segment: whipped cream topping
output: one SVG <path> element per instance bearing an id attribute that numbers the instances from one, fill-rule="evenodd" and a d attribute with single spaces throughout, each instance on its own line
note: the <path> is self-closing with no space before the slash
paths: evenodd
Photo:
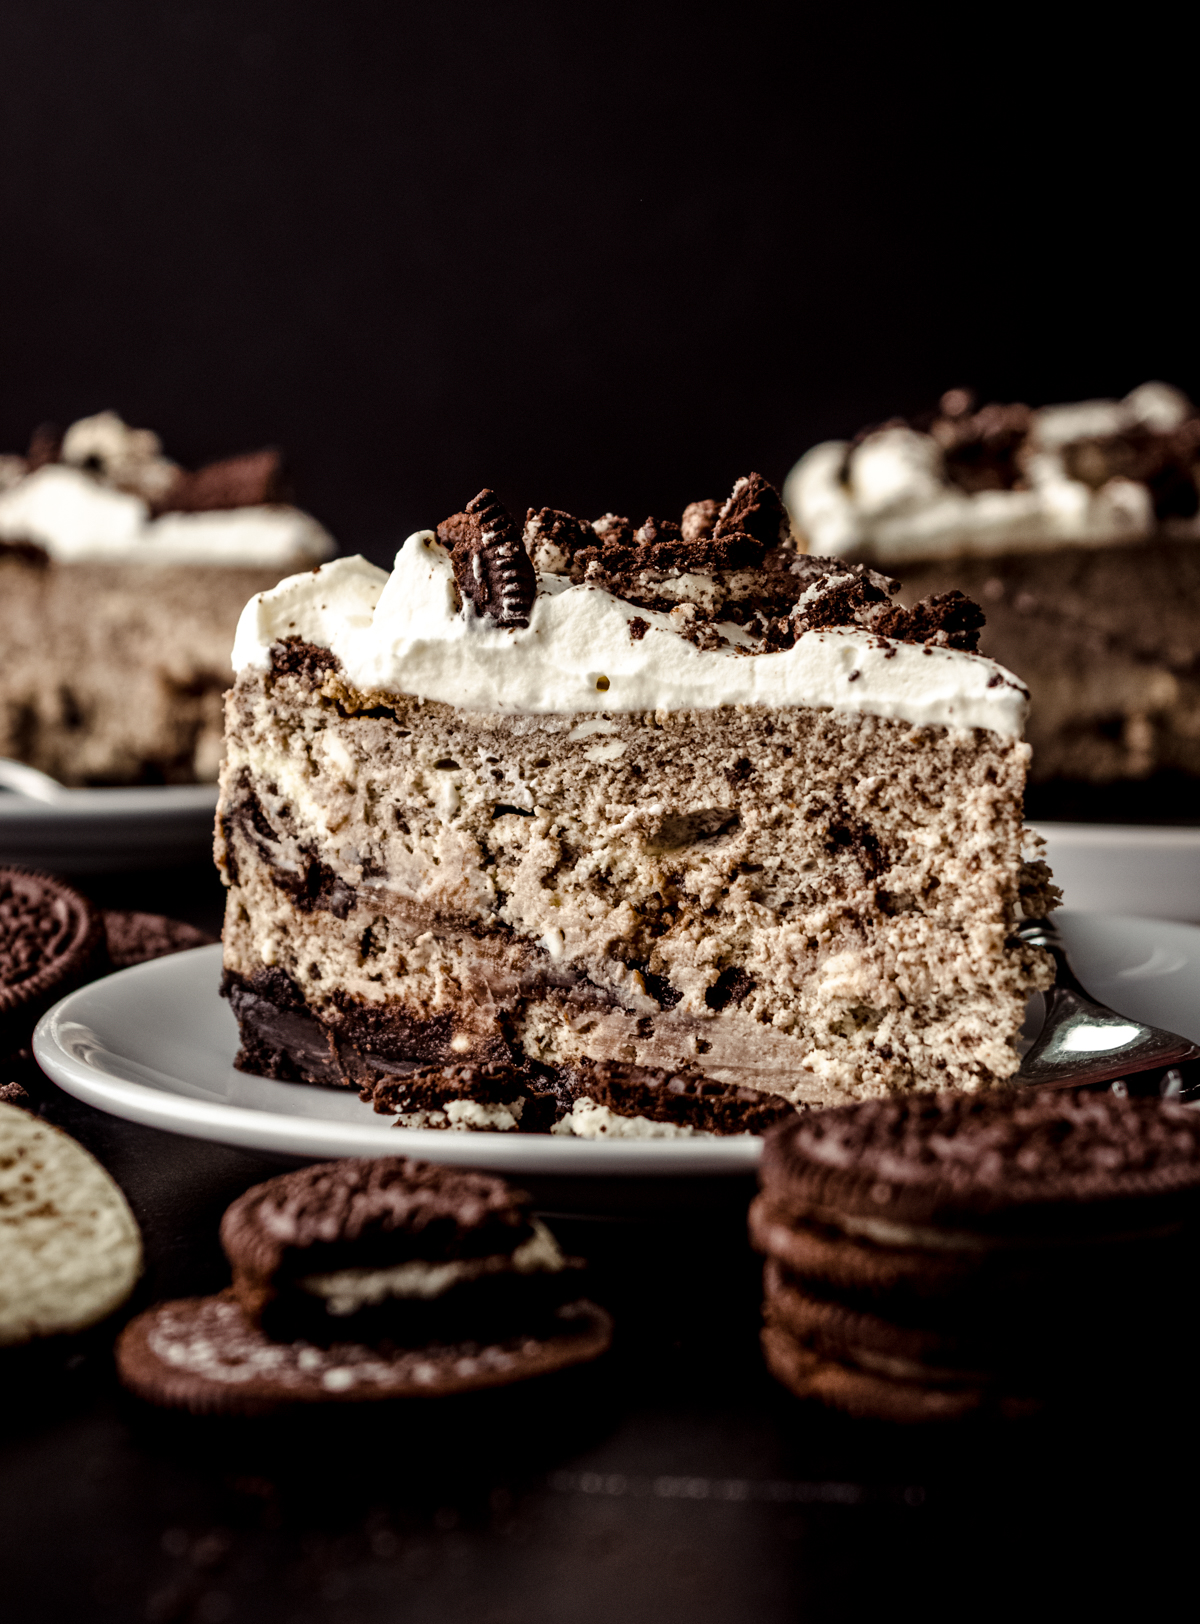
<path id="1" fill-rule="evenodd" d="M 390 575 L 360 557 L 340 558 L 252 598 L 240 620 L 232 656 L 235 671 L 269 666 L 271 646 L 289 637 L 330 649 L 359 690 L 403 693 L 472 710 L 538 714 L 617 713 L 716 708 L 723 706 L 812 707 L 898 718 L 914 724 L 987 728 L 1003 736 L 1020 737 L 1028 705 L 1027 691 L 1012 675 L 981 655 L 893 641 L 856 629 L 805 632 L 786 650 L 758 654 L 748 633 L 732 623 L 718 623 L 730 646 L 702 650 L 680 636 L 668 614 L 637 608 L 598 586 L 572 585 L 567 577 L 541 573 L 527 628 L 500 628 L 459 597 L 450 558 L 431 530 L 408 538 Z M 636 618 L 647 628 L 639 638 L 629 628 Z"/>
<path id="2" fill-rule="evenodd" d="M 1146 539 L 1158 529 L 1149 488 L 1124 476 L 1109 478 L 1097 489 L 1069 475 L 1065 453 L 1073 443 L 1140 432 L 1169 433 L 1187 420 L 1192 408 L 1182 393 L 1162 383 L 1147 383 L 1122 400 L 1099 400 L 1043 408 L 1032 413 L 1022 489 L 967 491 L 953 484 L 946 474 L 942 449 L 933 436 L 906 426 L 886 427 L 866 436 L 857 446 L 834 440 L 811 448 L 792 469 L 782 489 L 786 506 L 813 554 L 888 563 L 1051 549 L 1073 545 L 1113 545 Z M 1200 522 L 1171 520 L 1170 532 L 1200 538 Z"/>
<path id="3" fill-rule="evenodd" d="M 62 459 L 16 478 L 17 459 L 4 459 L 7 471 L 0 481 L 0 541 L 33 541 L 57 561 L 278 567 L 325 560 L 336 551 L 332 538 L 315 519 L 289 504 L 268 504 L 195 512 L 168 512 L 152 519 L 150 504 L 163 496 L 180 470 L 159 454 L 159 440 L 149 431 L 128 429 L 113 413 L 102 413 L 71 426 L 63 441 Z"/>

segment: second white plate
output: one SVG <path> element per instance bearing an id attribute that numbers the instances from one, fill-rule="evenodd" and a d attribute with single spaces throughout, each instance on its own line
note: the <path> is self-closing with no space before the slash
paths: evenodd
<path id="1" fill-rule="evenodd" d="M 1034 825 L 1047 842 L 1046 856 L 1057 882 L 1063 889 L 1065 907 L 1076 911 L 1126 913 L 1189 921 L 1200 921 L 1200 828 L 1043 822 Z"/>
<path id="2" fill-rule="evenodd" d="M 218 792 L 215 784 L 65 790 L 53 803 L 6 791 L 0 792 L 0 862 L 43 869 L 70 875 L 131 870 L 211 858 L 213 825 Z"/>
<path id="3" fill-rule="evenodd" d="M 192 1137 L 311 1158 L 403 1154 L 522 1175 L 699 1175 L 745 1173 L 756 1165 L 761 1144 L 755 1139 L 590 1142 L 555 1136 L 396 1130 L 350 1092 L 274 1081 L 234 1070 L 238 1038 L 233 1014 L 218 994 L 222 949 L 213 945 L 122 971 L 69 995 L 44 1016 L 34 1036 L 35 1058 L 51 1078 L 69 1093 L 113 1115 Z M 1200 1041 L 1200 927 L 1140 918 L 1065 912 L 1057 916 L 1076 971 L 1093 994 L 1120 1012 Z"/>

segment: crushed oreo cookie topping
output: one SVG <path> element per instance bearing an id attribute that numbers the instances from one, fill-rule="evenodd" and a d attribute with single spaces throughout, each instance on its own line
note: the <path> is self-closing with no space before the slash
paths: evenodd
<path id="1" fill-rule="evenodd" d="M 519 546 L 512 519 L 488 490 L 437 527 L 438 539 L 449 549 L 459 589 L 484 613 L 502 625 L 526 625 L 537 588 L 537 574 L 568 577 L 572 584 L 598 587 L 635 606 L 670 615 L 675 632 L 701 649 L 729 648 L 728 625 L 745 630 L 744 652 L 774 652 L 792 647 L 802 632 L 855 627 L 892 640 L 974 652 L 984 613 L 960 593 L 950 592 L 908 609 L 890 603 L 900 584 L 886 576 L 840 559 L 816 558 L 796 552 L 787 514 L 779 494 L 759 473 L 739 477 L 723 505 L 711 499 L 689 503 L 679 521 L 649 515 L 636 529 L 627 518 L 610 512 L 589 524 L 556 508 L 529 509 Z M 638 616 L 630 624 L 630 637 L 639 642 L 650 624 Z M 518 575 L 517 552 L 529 573 Z"/>

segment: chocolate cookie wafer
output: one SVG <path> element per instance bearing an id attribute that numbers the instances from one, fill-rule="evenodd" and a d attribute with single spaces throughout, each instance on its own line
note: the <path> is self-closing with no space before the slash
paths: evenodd
<path id="1" fill-rule="evenodd" d="M 343 1342 L 327 1346 L 272 1340 L 254 1323 L 231 1290 L 214 1296 L 165 1302 L 139 1316 L 123 1332 L 116 1349 L 122 1383 L 148 1402 L 202 1414 L 261 1415 L 295 1404 L 338 1403 L 444 1397 L 500 1387 L 546 1375 L 595 1359 L 608 1348 L 612 1329 L 607 1313 L 583 1300 L 562 1309 L 556 1334 L 541 1337 L 517 1335 L 500 1342 L 467 1341 L 410 1349 Z"/>
<path id="2" fill-rule="evenodd" d="M 520 1128 L 531 1090 L 528 1069 L 496 1063 L 433 1065 L 418 1066 L 405 1074 L 386 1074 L 360 1088 L 360 1095 L 380 1114 L 394 1115 L 396 1128 L 423 1128 L 448 1131 L 512 1132 Z"/>
<path id="3" fill-rule="evenodd" d="M 51 875 L 20 868 L 0 868 L 0 1063 L 25 1053 L 35 1023 L 51 1004 L 103 967 L 101 918 L 82 895 Z"/>
<path id="4" fill-rule="evenodd" d="M 396 1115 L 395 1127 L 544 1132 L 588 1138 L 655 1138 L 759 1134 L 796 1113 L 789 1101 L 753 1088 L 722 1083 L 692 1066 L 671 1070 L 613 1061 L 579 1061 L 559 1069 L 528 1062 L 419 1066 L 404 1074 L 388 1073 L 365 1083 L 359 1092 L 378 1112 Z"/>
<path id="5" fill-rule="evenodd" d="M 473 1336 L 491 1340 L 548 1325 L 559 1306 L 580 1296 L 580 1263 L 564 1257 L 551 1233 L 529 1214 L 529 1198 L 495 1177 L 395 1157 L 325 1163 L 274 1179 L 247 1192 L 227 1210 L 221 1226 L 222 1245 L 231 1264 L 235 1294 L 253 1319 L 274 1339 L 385 1341 L 406 1347 Z"/>
<path id="6" fill-rule="evenodd" d="M 986 1096 L 943 1095 L 872 1101 L 797 1120 L 771 1134 L 764 1148 L 760 1194 L 751 1211 L 751 1238 L 767 1254 L 765 1350 L 773 1371 L 793 1390 L 858 1413 L 906 1419 L 992 1408 L 1008 1411 L 1055 1399 L 1098 1359 L 1145 1371 L 1173 1330 L 1180 1306 L 1174 1284 L 1200 1218 L 1200 1118 L 1183 1106 L 1104 1094 L 1006 1091 Z"/>
<path id="7" fill-rule="evenodd" d="M 226 1213 L 220 1236 L 233 1271 L 233 1287 L 218 1297 L 162 1304 L 132 1322 L 118 1344 L 118 1365 L 126 1385 L 150 1400 L 203 1412 L 255 1413 L 289 1403 L 432 1396 L 506 1384 L 590 1360 L 606 1349 L 612 1332 L 607 1314 L 581 1297 L 582 1264 L 564 1257 L 550 1232 L 529 1214 L 529 1198 L 494 1178 L 397 1158 L 321 1163 L 248 1190 Z"/>

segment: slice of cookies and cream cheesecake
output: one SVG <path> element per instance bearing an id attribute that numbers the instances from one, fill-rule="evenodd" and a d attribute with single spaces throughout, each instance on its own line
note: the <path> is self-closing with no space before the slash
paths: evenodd
<path id="1" fill-rule="evenodd" d="M 1033 751 L 1031 778 L 1043 815 L 1094 817 L 1101 806 L 1157 820 L 1164 804 L 1162 781 L 1137 784 L 1170 773 L 1174 806 L 1194 818 L 1200 796 L 1200 410 L 1169 385 L 1148 382 L 1120 400 L 1093 400 L 1034 409 L 1022 404 L 977 405 L 967 389 L 948 390 L 937 411 L 908 421 L 897 419 L 847 441 L 825 441 L 806 452 L 783 487 L 794 522 L 814 551 L 869 563 L 901 578 L 904 602 L 957 587 L 986 606 L 985 652 L 1021 673 L 1033 696 L 1028 735 Z M 1114 786 L 1098 800 L 1091 785 Z"/>
<path id="2" fill-rule="evenodd" d="M 105 412 L 73 424 L 61 438 L 49 430 L 36 433 L 27 456 L 0 458 L 0 755 L 25 761 L 68 785 L 215 781 L 222 747 L 222 696 L 232 679 L 229 656 L 238 617 L 249 595 L 333 554 L 333 541 L 317 521 L 283 499 L 280 455 L 271 450 L 236 456 L 189 473 L 164 456 L 157 436 Z"/>
<path id="3" fill-rule="evenodd" d="M 905 610 L 891 603 L 894 584 L 866 567 L 798 554 L 777 493 L 753 475 L 724 503 L 692 503 L 680 523 L 649 519 L 638 530 L 611 513 L 590 526 L 562 512 L 531 510 L 523 530 L 487 491 L 440 527 L 410 537 L 389 574 L 359 558 L 341 558 L 255 597 L 238 626 L 216 850 L 226 884 L 225 989 L 240 1023 L 243 1067 L 281 1078 L 366 1087 L 417 1062 L 524 1065 L 569 1075 L 583 1061 L 702 1071 L 724 1085 L 763 1089 L 811 1106 L 908 1088 L 982 1088 L 1013 1075 L 1026 996 L 1050 982 L 1049 961 L 1012 938 L 1023 884 L 1032 910 L 1047 906 L 1044 867 L 1022 864 L 1025 688 L 1007 671 L 970 651 L 982 615 L 958 593 Z"/>

